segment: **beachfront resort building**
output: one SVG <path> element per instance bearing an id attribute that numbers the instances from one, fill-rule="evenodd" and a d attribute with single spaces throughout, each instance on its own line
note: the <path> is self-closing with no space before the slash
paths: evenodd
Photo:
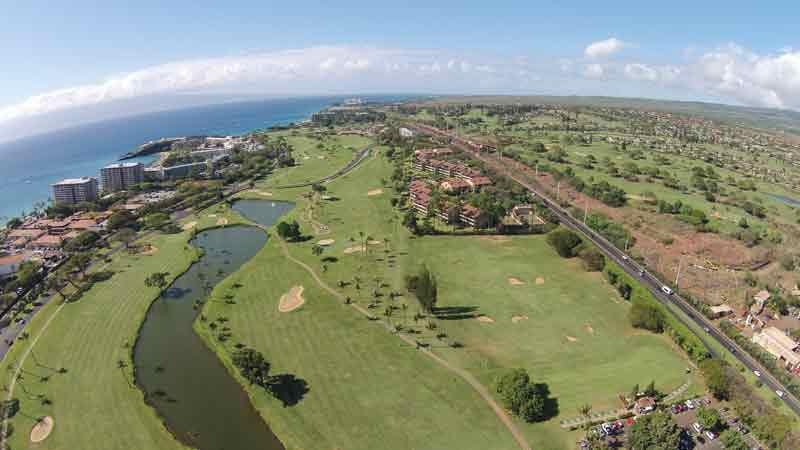
<path id="1" fill-rule="evenodd" d="M 144 165 L 141 163 L 117 163 L 101 168 L 101 179 L 103 191 L 109 193 L 128 189 L 133 186 L 144 182 Z"/>
<path id="2" fill-rule="evenodd" d="M 85 202 L 93 201 L 97 198 L 98 192 L 98 179 L 91 177 L 82 177 L 80 178 L 66 179 L 52 185 L 54 203 L 61 204 L 75 204 Z"/>

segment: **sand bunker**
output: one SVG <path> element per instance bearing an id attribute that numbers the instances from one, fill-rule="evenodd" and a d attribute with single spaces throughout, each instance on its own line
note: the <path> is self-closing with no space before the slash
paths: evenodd
<path id="1" fill-rule="evenodd" d="M 519 285 L 524 285 L 525 283 L 519 279 L 514 277 L 509 277 L 508 279 L 508 283 L 512 285 L 518 286 Z"/>
<path id="2" fill-rule="evenodd" d="M 285 294 L 281 296 L 278 308 L 279 312 L 289 312 L 294 310 L 298 308 L 304 304 L 305 300 L 302 295 L 304 289 L 303 286 L 294 286 Z"/>
<path id="3" fill-rule="evenodd" d="M 545 280 L 543 277 L 537 277 L 535 280 L 535 284 L 538 285 L 544 284 Z"/>
<path id="4" fill-rule="evenodd" d="M 226 218 L 220 218 L 216 221 L 216 225 L 219 226 L 223 226 L 228 224 L 229 222 L 230 221 Z"/>
<path id="5" fill-rule="evenodd" d="M 511 240 L 512 239 L 508 236 L 502 235 L 495 235 L 491 236 L 484 236 L 480 237 L 481 240 L 490 241 L 500 243 L 510 242 Z"/>
<path id="6" fill-rule="evenodd" d="M 151 255 L 155 254 L 158 250 L 158 248 L 150 244 L 143 244 L 140 248 L 139 254 L 144 255 Z"/>
<path id="7" fill-rule="evenodd" d="M 577 342 L 578 340 L 577 338 L 567 335 L 564 337 L 570 342 Z"/>
<path id="8" fill-rule="evenodd" d="M 321 246 L 327 246 L 331 245 L 336 242 L 335 241 L 334 239 L 324 239 L 317 242 L 317 244 Z"/>
<path id="9" fill-rule="evenodd" d="M 30 439 L 32 443 L 39 443 L 45 440 L 50 434 L 54 426 L 54 419 L 50 416 L 46 416 L 40 421 L 35 424 L 32 429 L 30 435 Z"/>
<path id="10" fill-rule="evenodd" d="M 262 196 L 268 197 L 272 197 L 274 195 L 270 192 L 258 190 L 253 191 L 253 192 Z"/>
<path id="11" fill-rule="evenodd" d="M 355 246 L 346 248 L 344 251 L 345 254 L 350 254 L 359 252 L 363 252 L 365 250 L 364 246 L 358 245 L 360 246 Z"/>
<path id="12" fill-rule="evenodd" d="M 217 216 L 217 214 L 209 214 L 208 217 L 211 218 L 216 218 Z"/>
<path id="13" fill-rule="evenodd" d="M 184 230 L 188 230 L 194 228 L 197 224 L 196 220 L 183 225 L 182 228 Z"/>
<path id="14" fill-rule="evenodd" d="M 512 316 L 512 323 L 517 323 L 523 320 L 528 320 L 528 316 L 526 315 L 522 315 L 524 316 Z"/>
<path id="15" fill-rule="evenodd" d="M 594 334 L 594 330 L 590 324 L 588 323 L 586 323 L 585 326 L 586 331 L 590 334 Z"/>
<path id="16" fill-rule="evenodd" d="M 383 189 L 373 189 L 375 190 L 371 190 L 366 194 L 369 196 L 375 196 L 380 195 L 383 193 Z"/>
<path id="17" fill-rule="evenodd" d="M 494 323 L 495 321 L 491 317 L 482 315 L 475 318 L 477 319 L 477 320 L 484 323 Z"/>
<path id="18" fill-rule="evenodd" d="M 380 245 L 383 243 L 380 241 L 375 240 L 371 240 L 366 243 L 369 245 Z"/>

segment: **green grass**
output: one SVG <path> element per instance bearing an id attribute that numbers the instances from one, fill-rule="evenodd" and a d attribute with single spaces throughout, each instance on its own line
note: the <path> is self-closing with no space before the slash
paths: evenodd
<path id="1" fill-rule="evenodd" d="M 446 350 L 447 357 L 465 366 L 489 386 L 506 368 L 525 367 L 535 381 L 548 383 L 552 393 L 558 400 L 561 416 L 546 423 L 523 426 L 533 448 L 572 448 L 577 435 L 563 432 L 557 424 L 560 419 L 578 416 L 577 407 L 588 402 L 596 413 L 620 408 L 617 393 L 627 393 L 637 383 L 644 386 L 652 380 L 661 391 L 669 392 L 685 382 L 687 362 L 666 337 L 635 330 L 628 323 L 626 313 L 629 306 L 605 282 L 599 273 L 584 273 L 577 260 L 562 260 L 546 244 L 542 236 L 497 239 L 473 237 L 428 237 L 415 240 L 412 249 L 419 263 L 427 264 L 438 277 L 441 306 L 478 308 L 476 312 L 494 319 L 495 323 L 483 323 L 474 319 L 439 321 L 439 329 L 466 344 L 463 350 Z M 509 285 L 510 276 L 523 280 L 524 285 Z M 512 316 L 528 316 L 527 320 L 512 323 Z M 543 284 L 535 284 L 538 277 L 545 279 Z"/>
<path id="2" fill-rule="evenodd" d="M 109 269 L 117 272 L 110 280 L 98 284 L 75 303 L 67 304 L 49 325 L 24 365 L 23 382 L 15 387 L 15 397 L 21 400 L 21 410 L 11 422 L 16 430 L 9 441 L 14 449 L 33 448 L 27 437 L 36 417 L 49 415 L 55 418 L 55 429 L 48 439 L 34 448 L 41 449 L 79 448 L 88 450 L 129 449 L 183 449 L 163 426 L 153 410 L 144 403 L 141 391 L 133 385 L 131 351 L 139 326 L 151 302 L 157 295 L 154 289 L 144 288 L 143 281 L 146 276 L 155 271 L 168 271 L 176 276 L 192 262 L 194 252 L 184 248 L 188 233 L 178 235 L 160 236 L 148 240 L 160 249 L 154 256 L 130 256 L 121 252 L 114 256 Z M 9 386 L 12 367 L 46 320 L 56 311 L 58 301 L 54 302 L 38 315 L 27 329 L 31 336 L 30 340 L 18 342 L 2 363 L 3 385 Z M 41 394 L 53 401 L 52 405 L 43 405 L 36 397 Z M 126 369 L 117 368 L 117 360 L 125 361 Z M 66 368 L 68 373 L 58 374 L 52 369 Z M 44 383 L 41 376 L 51 377 Z"/>
<path id="3" fill-rule="evenodd" d="M 237 340 L 262 351 L 271 362 L 276 373 L 291 373 L 307 381 L 310 390 L 297 405 L 285 408 L 258 389 L 247 388 L 255 405 L 287 448 L 407 449 L 422 448 L 509 449 L 515 445 L 507 431 L 489 408 L 467 384 L 391 334 L 378 323 L 370 321 L 319 288 L 304 270 L 284 259 L 278 244 L 273 238 L 255 258 L 218 286 L 212 295 L 220 297 L 235 291 L 237 305 L 207 302 L 205 312 L 208 316 L 225 315 Z M 383 157 L 373 156 L 352 173 L 327 185 L 329 192 L 340 200 L 320 203 L 315 207 L 315 219 L 330 226 L 331 232 L 307 242 L 289 244 L 292 255 L 307 262 L 333 287 L 338 279 L 351 281 L 355 274 L 361 278 L 362 288 L 359 292 L 351 285 L 341 290 L 359 304 L 367 305 L 377 276 L 392 287 L 380 289 L 385 293 L 400 287 L 403 269 L 408 263 L 408 236 L 389 204 L 389 190 L 380 195 L 366 196 L 369 190 L 380 188 L 380 179 L 390 174 L 391 166 Z M 277 198 L 295 201 L 298 205 L 287 217 L 299 219 L 304 233 L 311 233 L 311 228 L 302 216 L 309 200 L 303 197 L 308 188 L 276 191 Z M 295 285 L 303 285 L 306 302 L 301 309 L 288 313 L 278 313 L 279 297 Z M 359 230 L 380 242 L 387 238 L 389 244 L 373 245 L 369 255 L 359 253 L 345 254 L 343 249 L 357 245 L 348 238 L 359 239 Z M 337 240 L 323 255 L 337 257 L 323 274 L 321 259 L 310 252 L 312 244 L 321 238 Z M 223 347 L 198 323 L 197 328 L 228 364 L 232 344 Z M 392 268 L 388 262 L 390 253 L 397 261 Z M 234 282 L 244 286 L 234 290 Z M 398 298 L 397 305 L 407 300 Z"/>

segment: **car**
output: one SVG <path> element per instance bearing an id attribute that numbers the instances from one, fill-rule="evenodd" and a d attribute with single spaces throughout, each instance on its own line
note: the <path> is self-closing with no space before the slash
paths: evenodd
<path id="1" fill-rule="evenodd" d="M 742 425 L 740 425 L 737 427 L 737 431 L 743 435 L 745 435 L 749 433 L 749 429 Z"/>
<path id="2" fill-rule="evenodd" d="M 778 396 L 778 397 L 783 398 L 785 394 L 784 393 L 784 392 L 780 390 L 777 390 L 775 391 Z"/>
<path id="3" fill-rule="evenodd" d="M 628 261 L 629 259 L 630 258 L 626 255 L 623 255 L 622 258 L 623 260 Z"/>
<path id="4" fill-rule="evenodd" d="M 685 406 L 690 409 L 694 409 L 695 407 L 694 402 L 693 404 L 692 400 L 686 400 L 685 402 Z"/>
<path id="5" fill-rule="evenodd" d="M 704 433 L 709 440 L 713 440 L 717 437 L 712 431 L 708 430 Z"/>
<path id="6" fill-rule="evenodd" d="M 761 377 L 761 375 L 760 371 L 756 370 L 755 369 L 754 373 L 756 377 Z"/>
<path id="7" fill-rule="evenodd" d="M 639 272 L 639 276 L 642 277 L 644 277 L 645 273 L 645 271 L 644 270 L 640 270 Z"/>
<path id="8" fill-rule="evenodd" d="M 710 333 L 710 331 L 709 327 L 704 327 L 704 331 L 707 333 Z"/>
<path id="9" fill-rule="evenodd" d="M 694 422 L 692 425 L 692 428 L 699 434 L 701 434 L 703 430 L 703 428 L 698 422 Z"/>
<path id="10" fill-rule="evenodd" d="M 667 286 L 663 285 L 661 288 L 661 289 L 665 294 L 670 295 L 673 293 L 673 290 Z"/>

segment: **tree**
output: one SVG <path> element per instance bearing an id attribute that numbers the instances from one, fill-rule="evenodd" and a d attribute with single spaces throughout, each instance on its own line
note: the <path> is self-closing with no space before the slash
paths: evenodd
<path id="1" fill-rule="evenodd" d="M 21 219 L 19 217 L 16 217 L 12 218 L 6 222 L 6 227 L 9 229 L 13 229 L 19 227 L 23 223 Z"/>
<path id="2" fill-rule="evenodd" d="M 543 420 L 548 417 L 548 400 L 549 390 L 545 384 L 538 384 L 532 383 L 527 372 L 523 369 L 513 369 L 499 378 L 496 389 L 505 407 L 512 411 L 512 413 L 529 422 L 534 422 Z"/>
<path id="3" fill-rule="evenodd" d="M 700 363 L 700 368 L 705 380 L 707 386 L 714 397 L 721 400 L 726 400 L 730 398 L 731 390 L 730 386 L 731 382 L 727 373 L 727 364 L 723 360 L 709 358 Z"/>
<path id="4" fill-rule="evenodd" d="M 578 414 L 581 416 L 585 417 L 589 417 L 590 413 L 592 409 L 591 405 L 587 404 L 585 404 L 578 407 Z"/>
<path id="5" fill-rule="evenodd" d="M 125 248 L 128 249 L 131 242 L 135 241 L 136 237 L 136 231 L 130 228 L 123 228 L 118 231 L 114 237 L 115 240 L 123 243 Z"/>
<path id="6" fill-rule="evenodd" d="M 161 292 L 168 285 L 167 278 L 170 275 L 169 272 L 155 272 L 150 275 L 146 278 L 144 282 L 145 286 L 158 288 Z"/>
<path id="7" fill-rule="evenodd" d="M 628 313 L 629 320 L 632 326 L 636 328 L 643 328 L 658 333 L 663 332 L 665 320 L 662 313 L 657 306 L 648 304 L 641 301 L 634 301 L 634 302 Z"/>
<path id="8" fill-rule="evenodd" d="M 711 430 L 719 430 L 722 426 L 722 419 L 718 410 L 713 408 L 700 407 L 696 412 L 696 415 L 699 423 L 705 428 Z"/>
<path id="9" fill-rule="evenodd" d="M 98 233 L 91 231 L 84 231 L 77 236 L 69 240 L 64 247 L 65 250 L 69 252 L 86 251 L 90 249 L 100 240 L 100 236 Z"/>
<path id="10" fill-rule="evenodd" d="M 631 428 L 628 443 L 628 448 L 637 450 L 641 449 L 656 450 L 672 450 L 680 448 L 681 430 L 668 414 L 660 411 L 639 418 Z"/>
<path id="11" fill-rule="evenodd" d="M 253 384 L 266 387 L 270 379 L 269 374 L 272 365 L 264 358 L 263 354 L 251 348 L 244 348 L 236 351 L 233 355 L 233 362 L 240 371 L 243 377 Z"/>
<path id="12" fill-rule="evenodd" d="M 285 240 L 289 241 L 293 241 L 298 240 L 301 236 L 299 225 L 296 221 L 288 222 L 282 221 L 277 225 L 276 229 L 279 236 Z"/>
<path id="13" fill-rule="evenodd" d="M 605 266 L 605 256 L 598 249 L 593 246 L 590 246 L 580 251 L 579 255 L 582 260 L 585 271 L 594 272 L 602 271 Z"/>
<path id="14" fill-rule="evenodd" d="M 733 430 L 727 430 L 720 435 L 720 440 L 726 450 L 749 450 L 750 448 L 745 442 L 741 435 L 737 432 Z"/>
<path id="15" fill-rule="evenodd" d="M 91 258 L 90 254 L 85 252 L 81 252 L 73 255 L 70 259 L 69 266 L 80 271 L 82 276 L 85 277 L 86 275 L 86 270 L 90 267 L 91 263 Z"/>
<path id="16" fill-rule="evenodd" d="M 561 257 L 567 258 L 575 256 L 575 250 L 582 242 L 579 236 L 571 230 L 559 227 L 547 235 L 547 243 L 552 246 Z"/>
<path id="17" fill-rule="evenodd" d="M 436 280 L 434 275 L 430 272 L 426 266 L 422 266 L 417 275 L 409 276 L 406 279 L 406 286 L 409 291 L 414 293 L 423 309 L 427 312 L 433 313 L 438 299 L 438 289 Z"/>
<path id="18" fill-rule="evenodd" d="M 106 224 L 106 228 L 110 231 L 113 231 L 124 228 L 134 228 L 136 225 L 136 217 L 130 212 L 126 210 L 119 210 L 121 211 L 114 212 L 109 218 Z"/>

